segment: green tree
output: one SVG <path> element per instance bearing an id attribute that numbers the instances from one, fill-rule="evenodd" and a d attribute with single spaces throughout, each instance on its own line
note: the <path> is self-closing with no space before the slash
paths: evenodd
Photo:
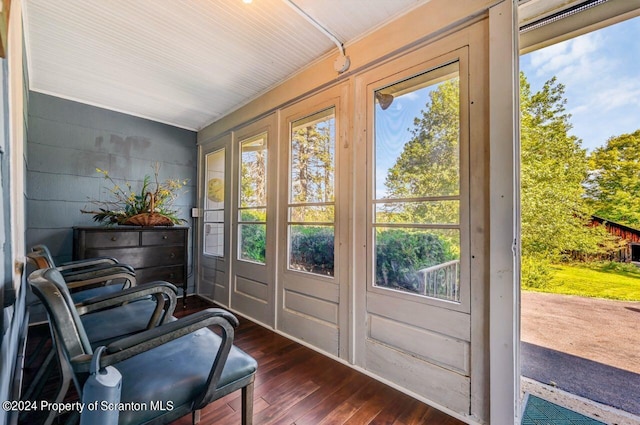
<path id="1" fill-rule="evenodd" d="M 593 254 L 607 250 L 609 239 L 605 229 L 589 226 L 591 212 L 585 200 L 585 184 L 588 174 L 588 165 L 586 152 L 579 139 L 568 134 L 571 128 L 570 117 L 565 108 L 564 86 L 556 81 L 555 77 L 545 83 L 540 91 L 533 94 L 525 76 L 522 72 L 520 78 L 521 141 L 521 212 L 523 257 L 545 259 L 551 261 L 560 261 L 570 252 Z"/>
<path id="2" fill-rule="evenodd" d="M 633 133 L 616 136 L 607 140 L 605 146 L 595 149 L 589 157 L 592 172 L 587 189 L 589 200 L 597 216 L 632 227 L 640 227 L 640 171 L 640 129 Z"/>
<path id="3" fill-rule="evenodd" d="M 292 189 L 292 197 L 295 202 L 333 202 L 334 190 L 333 178 L 334 174 L 334 155 L 332 118 L 320 124 L 316 123 L 295 128 L 293 132 L 291 151 Z"/>
<path id="4" fill-rule="evenodd" d="M 387 196 L 391 198 L 409 198 L 425 196 L 446 196 L 459 194 L 459 78 L 452 78 L 439 84 L 436 89 L 430 92 L 425 109 L 415 118 L 410 140 L 405 143 L 403 150 L 392 167 L 388 171 L 386 178 Z M 407 203 L 386 205 L 385 212 L 389 221 L 453 223 L 458 223 L 458 204 L 454 202 L 439 202 L 437 203 Z"/>

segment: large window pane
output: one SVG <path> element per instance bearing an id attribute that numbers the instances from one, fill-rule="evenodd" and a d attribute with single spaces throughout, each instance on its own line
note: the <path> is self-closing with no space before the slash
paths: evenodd
<path id="1" fill-rule="evenodd" d="M 240 142 L 240 179 L 238 221 L 238 238 L 239 244 L 238 259 L 264 264 L 266 259 L 266 240 L 267 166 L 267 134 L 263 133 Z"/>
<path id="2" fill-rule="evenodd" d="M 239 259 L 264 264 L 266 259 L 266 224 L 239 224 L 239 244 L 240 248 L 238 253 Z"/>
<path id="3" fill-rule="evenodd" d="M 240 179 L 241 183 L 240 196 L 240 208 L 255 207 L 266 207 L 267 169 L 267 134 L 262 134 L 241 142 L 241 166 L 240 170 L 241 174 Z"/>
<path id="4" fill-rule="evenodd" d="M 375 92 L 375 165 L 373 211 L 373 236 L 375 245 L 374 278 L 375 286 L 451 301 L 459 302 L 460 260 L 460 99 L 458 63 L 453 63 L 380 89 Z"/>
<path id="5" fill-rule="evenodd" d="M 406 228 L 377 228 L 375 235 L 375 264 L 376 268 L 375 283 L 378 286 L 446 300 L 459 302 L 459 284 L 460 240 L 459 231 L 452 229 L 438 230 L 434 229 L 422 230 Z"/>
<path id="6" fill-rule="evenodd" d="M 293 123 L 291 138 L 291 180 L 290 199 L 291 203 L 305 203 L 332 202 L 334 198 L 335 140 L 335 117 L 333 108 Z"/>
<path id="7" fill-rule="evenodd" d="M 333 226 L 289 225 L 290 237 L 290 243 L 289 250 L 290 254 L 289 269 L 302 271 L 329 276 L 334 276 L 334 230 Z"/>
<path id="8" fill-rule="evenodd" d="M 331 108 L 314 114 L 292 123 L 290 139 L 290 167 L 288 221 L 289 243 L 289 269 L 329 276 L 334 276 L 334 257 L 335 159 L 335 109 Z"/>
<path id="9" fill-rule="evenodd" d="M 207 154 L 205 159 L 206 195 L 204 206 L 204 241 L 203 254 L 221 257 L 224 257 L 224 211 L 225 195 L 224 191 L 225 173 L 225 149 L 220 150 Z"/>

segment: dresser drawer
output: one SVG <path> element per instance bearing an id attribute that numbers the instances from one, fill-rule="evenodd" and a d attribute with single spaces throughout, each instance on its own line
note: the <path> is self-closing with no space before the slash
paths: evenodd
<path id="1" fill-rule="evenodd" d="M 145 232 L 141 234 L 141 245 L 145 246 L 154 245 L 180 244 L 184 243 L 184 232 L 180 231 L 153 231 L 149 232 Z"/>
<path id="2" fill-rule="evenodd" d="M 125 232 L 112 231 L 108 232 L 87 232 L 85 235 L 85 248 L 106 248 L 129 247 L 138 246 L 140 241 L 139 233 L 135 232 Z"/>
<path id="3" fill-rule="evenodd" d="M 184 275 L 185 275 L 183 266 L 173 266 L 171 267 L 157 267 L 146 269 L 141 269 L 136 271 L 136 276 L 138 284 L 145 283 L 158 280 L 165 281 L 178 285 L 184 284 Z"/>
<path id="4" fill-rule="evenodd" d="M 136 269 L 151 267 L 178 265 L 185 263 L 184 246 L 158 246 L 156 247 L 143 247 L 125 248 L 103 249 L 85 249 L 86 258 L 90 258 L 104 256 L 116 258 L 119 262 L 130 265 Z"/>

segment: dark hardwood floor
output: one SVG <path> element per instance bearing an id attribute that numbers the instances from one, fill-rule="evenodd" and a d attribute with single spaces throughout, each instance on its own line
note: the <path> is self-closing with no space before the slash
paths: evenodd
<path id="1" fill-rule="evenodd" d="M 454 425 L 462 422 L 408 396 L 359 372 L 239 316 L 240 325 L 236 332 L 234 344 L 255 358 L 259 364 L 255 383 L 254 404 L 254 424 L 258 425 L 383 424 L 433 424 Z M 240 393 L 236 392 L 211 404 L 201 412 L 201 425 L 240 425 Z M 196 297 L 190 297 L 187 304 L 188 310 L 178 313 L 182 316 L 211 306 L 208 302 Z M 176 425 L 190 425 L 191 417 L 186 417 L 172 423 Z"/>
<path id="2" fill-rule="evenodd" d="M 239 316 L 240 325 L 236 330 L 234 344 L 255 358 L 258 363 L 254 395 L 254 425 L 387 424 L 433 424 L 456 425 L 462 422 L 344 365 Z M 240 425 L 240 390 L 208 405 L 201 413 L 200 425 Z M 28 387 L 39 364 L 50 348 L 48 325 L 31 328 L 27 347 L 24 389 Z M 189 297 L 186 309 L 182 309 L 182 303 L 178 304 L 176 316 L 184 316 L 214 305 L 198 297 Z M 57 373 L 54 369 L 43 392 L 34 395 L 33 400 L 48 399 L 57 386 Z M 22 414 L 18 424 L 41 424 L 45 420 L 41 412 Z M 191 425 L 191 414 L 171 423 L 175 425 Z M 72 386 L 65 400 L 70 402 L 78 399 Z M 54 423 L 64 423 L 67 418 L 63 416 Z"/>

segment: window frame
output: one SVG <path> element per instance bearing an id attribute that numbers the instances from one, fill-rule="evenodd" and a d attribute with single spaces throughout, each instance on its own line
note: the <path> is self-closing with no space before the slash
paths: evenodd
<path id="1" fill-rule="evenodd" d="M 367 169 L 367 201 L 366 244 L 368 248 L 366 255 L 366 284 L 368 292 L 457 311 L 470 313 L 471 299 L 471 275 L 470 210 L 471 206 L 470 155 L 469 70 L 469 48 L 465 46 L 429 60 L 403 68 L 392 62 L 375 70 L 375 75 L 366 86 L 367 106 L 367 162 L 372 165 Z M 434 71 L 457 61 L 459 65 L 458 71 L 460 90 L 459 168 L 460 178 L 459 196 L 460 208 L 459 228 L 460 236 L 460 301 L 450 301 L 379 286 L 375 284 L 376 251 L 375 240 L 376 221 L 375 216 L 376 199 L 375 172 L 375 92 L 405 80 Z M 404 227 L 417 227 L 410 224 Z"/>

